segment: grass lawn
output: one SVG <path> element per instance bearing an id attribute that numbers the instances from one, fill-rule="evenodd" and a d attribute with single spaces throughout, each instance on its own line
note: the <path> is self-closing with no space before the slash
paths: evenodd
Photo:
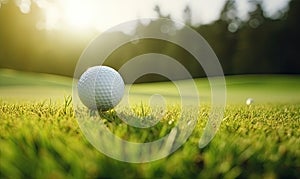
<path id="1" fill-rule="evenodd" d="M 140 178 L 144 177 L 153 178 L 172 178 L 176 177 L 187 178 L 298 178 L 300 169 L 300 76 L 280 76 L 276 75 L 250 76 L 234 76 L 226 77 L 227 87 L 227 104 L 224 119 L 217 134 L 210 144 L 202 149 L 198 149 L 198 141 L 201 136 L 209 114 L 210 88 L 207 79 L 195 79 L 198 88 L 202 104 L 195 129 L 187 142 L 174 153 L 166 158 L 151 163 L 135 164 L 117 161 L 106 156 L 98 151 L 87 141 L 79 127 L 74 113 L 70 96 L 72 92 L 72 79 L 50 75 L 20 72 L 0 69 L 0 178 L 96 178 L 105 177 L 128 178 Z M 171 119 L 176 118 L 176 106 L 169 108 L 162 120 L 156 125 L 146 130 L 141 130 L 122 124 L 113 111 L 106 113 L 104 117 L 108 128 L 117 135 L 127 140 L 143 142 L 154 140 L 170 132 L 177 121 L 170 123 Z M 134 85 L 131 90 L 133 101 L 143 100 L 155 93 L 159 93 L 167 99 L 171 99 L 179 93 L 171 83 L 155 83 Z M 250 97 L 256 101 L 250 106 L 245 105 L 245 100 Z M 140 106 L 136 106 L 136 110 L 140 110 Z"/>

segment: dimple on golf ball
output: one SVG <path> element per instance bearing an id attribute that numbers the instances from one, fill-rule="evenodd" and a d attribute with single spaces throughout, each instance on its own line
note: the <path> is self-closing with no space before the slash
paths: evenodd
<path id="1" fill-rule="evenodd" d="M 85 106 L 91 109 L 98 109 L 102 111 L 106 111 L 111 109 L 117 105 L 121 100 L 123 96 L 124 92 L 124 82 L 121 76 L 117 71 L 110 67 L 106 66 L 95 66 L 87 69 L 81 76 L 78 82 L 78 94 L 81 101 Z"/>

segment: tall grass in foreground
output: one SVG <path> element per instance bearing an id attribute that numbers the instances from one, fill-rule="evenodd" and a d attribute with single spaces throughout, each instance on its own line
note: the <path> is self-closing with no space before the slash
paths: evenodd
<path id="1" fill-rule="evenodd" d="M 106 156 L 97 151 L 84 137 L 78 125 L 69 98 L 62 103 L 53 103 L 49 101 L 39 102 L 26 102 L 11 104 L 0 100 L 0 178 L 93 178 L 104 177 L 133 178 L 148 177 L 153 178 L 162 177 L 166 178 L 177 177 L 215 178 L 219 177 L 232 178 L 249 178 L 253 177 L 260 178 L 297 178 L 300 170 L 300 104 L 272 104 L 247 106 L 241 105 L 233 105 L 227 106 L 224 119 L 216 136 L 210 144 L 202 150 L 197 147 L 210 110 L 209 106 L 201 106 L 201 112 L 198 117 L 198 122 L 195 129 L 187 142 L 174 153 L 166 158 L 154 162 L 141 164 L 133 164 L 117 161 Z M 117 135 L 125 139 L 142 142 L 154 140 L 168 133 L 176 123 L 176 107 L 171 107 L 162 120 L 154 126 L 146 130 L 138 130 L 123 124 L 113 111 L 103 114 L 107 126 Z M 136 106 L 135 110 L 139 111 L 143 110 L 141 106 Z"/>

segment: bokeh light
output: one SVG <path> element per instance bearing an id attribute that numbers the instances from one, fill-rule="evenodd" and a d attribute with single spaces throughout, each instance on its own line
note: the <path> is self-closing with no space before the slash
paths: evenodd
<path id="1" fill-rule="evenodd" d="M 190 21 L 192 25 L 197 26 L 203 24 L 208 24 L 220 18 L 221 11 L 227 1 L 228 0 L 216 0 L 212 1 L 202 0 L 182 0 L 175 3 L 170 0 L 125 0 L 58 0 L 13 0 L 19 8 L 21 13 L 26 14 L 30 13 L 33 4 L 37 6 L 43 10 L 44 15 L 36 25 L 37 29 L 42 30 L 48 30 L 63 29 L 74 30 L 93 29 L 99 31 L 104 31 L 113 26 L 126 21 L 138 18 L 158 18 L 157 8 L 155 12 L 155 7 L 159 7 L 159 12 L 164 16 L 168 15 L 174 20 L 182 22 L 186 20 L 186 15 L 184 11 L 188 6 L 191 13 L 190 14 Z M 288 10 L 288 4 L 291 0 L 261 0 L 261 4 L 264 10 L 264 15 L 273 18 L 280 18 L 282 14 Z M 250 0 L 235 0 L 237 12 L 234 13 L 243 21 L 249 20 L 249 12 L 254 11 L 256 8 Z M 8 2 L 8 0 L 0 0 L 0 7 L 4 4 Z M 237 24 L 233 24 L 232 27 L 236 25 Z M 232 30 L 235 28 L 229 28 Z"/>

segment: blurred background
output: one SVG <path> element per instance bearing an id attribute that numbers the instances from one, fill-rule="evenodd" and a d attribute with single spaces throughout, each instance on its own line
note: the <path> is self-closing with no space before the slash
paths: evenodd
<path id="1" fill-rule="evenodd" d="M 183 0 L 176 2 L 168 0 L 148 0 L 144 1 L 134 0 L 123 1 L 119 0 L 106 1 L 102 0 L 0 0 L 0 68 L 55 74 L 72 77 L 78 59 L 91 40 L 111 27 L 127 20 L 146 17 L 158 18 L 163 17 L 184 22 L 202 35 L 212 47 L 218 57 L 226 75 L 243 74 L 300 74 L 300 55 L 299 51 L 300 33 L 300 0 L 216 0 L 212 1 L 200 0 Z M 194 57 L 183 49 L 173 44 L 156 40 L 146 39 L 126 44 L 118 49 L 108 57 L 106 64 L 117 69 L 128 60 L 138 55 L 151 52 L 166 54 L 176 59 L 186 67 L 194 77 L 205 77 L 204 71 L 200 70 Z M 126 32 L 112 32 L 111 40 L 125 36 L 134 36 L 135 29 L 156 30 L 161 26 L 153 21 L 141 21 Z M 153 76 L 148 76 L 141 81 L 164 80 Z M 176 30 L 181 31 L 179 26 Z"/>

